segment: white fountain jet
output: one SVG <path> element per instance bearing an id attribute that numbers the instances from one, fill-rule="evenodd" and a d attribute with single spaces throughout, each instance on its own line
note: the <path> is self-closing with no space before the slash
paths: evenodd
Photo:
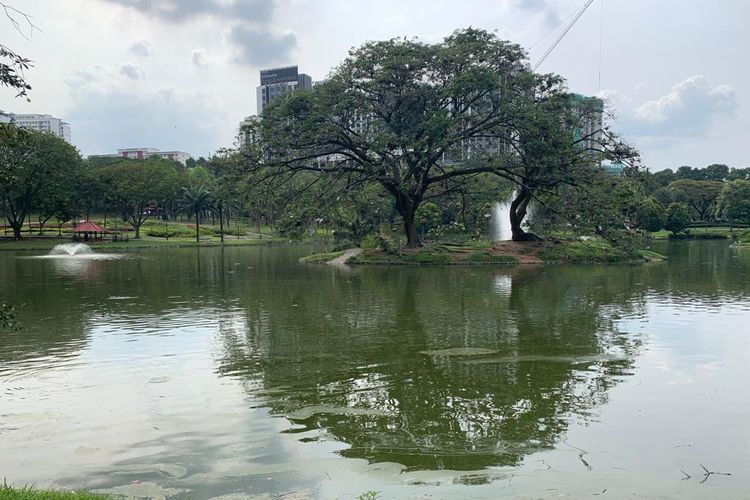
<path id="1" fill-rule="evenodd" d="M 515 191 L 503 202 L 497 202 L 493 203 L 492 211 L 490 219 L 490 235 L 493 242 L 507 241 L 512 239 L 512 233 L 510 221 L 510 207 L 515 195 Z"/>
<path id="2" fill-rule="evenodd" d="M 70 256 L 92 254 L 93 252 L 89 246 L 85 244 L 81 243 L 67 243 L 63 244 L 58 244 L 50 251 L 49 255 Z"/>

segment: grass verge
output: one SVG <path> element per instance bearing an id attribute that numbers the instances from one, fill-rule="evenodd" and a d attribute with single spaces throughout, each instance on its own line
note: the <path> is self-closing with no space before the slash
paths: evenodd
<path id="1" fill-rule="evenodd" d="M 105 495 L 91 493 L 83 491 L 67 491 L 38 489 L 31 486 L 25 486 L 21 488 L 13 488 L 7 485 L 0 486 L 0 500 L 103 500 L 111 498 Z"/>
<path id="2" fill-rule="evenodd" d="M 193 247 L 197 246 L 206 247 L 220 246 L 223 244 L 218 237 L 202 238 L 199 244 L 194 238 L 171 238 L 167 240 L 163 238 L 152 238 L 146 236 L 139 240 L 120 241 L 86 242 L 93 250 L 100 250 L 115 249 L 120 250 L 146 248 Z M 44 238 L 26 238 L 19 240 L 0 238 L 0 251 L 25 251 L 48 250 L 59 244 L 74 243 L 72 239 Z M 261 245 L 281 242 L 285 240 L 268 236 L 261 239 L 225 239 L 223 246 L 234 246 Z"/>

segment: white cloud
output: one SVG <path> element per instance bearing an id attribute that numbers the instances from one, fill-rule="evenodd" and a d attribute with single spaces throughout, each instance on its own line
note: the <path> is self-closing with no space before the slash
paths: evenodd
<path id="1" fill-rule="evenodd" d="M 120 64 L 120 73 L 130 79 L 135 80 L 141 80 L 145 79 L 145 73 L 136 63 L 132 62 Z"/>
<path id="2" fill-rule="evenodd" d="M 608 109 L 616 114 L 631 107 L 632 105 L 632 99 L 621 91 L 610 89 L 605 89 L 598 92 L 596 96 L 605 101 L 605 103 Z"/>
<path id="3" fill-rule="evenodd" d="M 66 80 L 73 101 L 64 116 L 75 125 L 76 144 L 84 154 L 105 153 L 124 147 L 153 147 L 165 150 L 174 149 L 205 156 L 216 148 L 216 144 L 222 144 L 222 138 L 218 136 L 226 120 L 224 112 L 216 109 L 215 102 L 209 92 L 180 90 L 166 86 L 156 88 L 139 78 L 134 80 L 123 68 L 130 68 L 129 63 L 110 66 L 97 66 L 89 70 L 80 70 Z"/>
<path id="4" fill-rule="evenodd" d="M 194 65 L 200 68 L 209 65 L 209 60 L 205 49 L 196 49 L 192 51 L 191 61 Z"/>
<path id="5" fill-rule="evenodd" d="M 560 13 L 555 2 L 548 0 L 513 0 L 513 4 L 514 6 L 523 10 L 543 15 L 544 22 L 549 28 L 560 25 L 561 20 Z"/>
<path id="6" fill-rule="evenodd" d="M 257 27 L 249 23 L 240 23 L 231 28 L 228 38 L 237 49 L 234 60 L 240 64 L 255 65 L 264 65 L 289 62 L 288 61 L 296 45 L 296 36 L 292 33 L 276 33 L 270 30 Z"/>
<path id="7" fill-rule="evenodd" d="M 139 40 L 133 42 L 130 46 L 128 50 L 133 54 L 140 57 L 149 57 L 155 55 L 155 47 L 150 41 L 146 40 Z"/>
<path id="8" fill-rule="evenodd" d="M 229 32 L 228 41 L 236 47 L 235 63 L 252 66 L 273 63 L 288 60 L 297 45 L 297 38 L 294 33 L 281 31 L 273 23 L 273 15 L 278 3 L 272 0 L 103 0 L 138 12 L 144 16 L 171 24 L 183 24 L 203 18 L 213 18 L 229 24 Z M 145 52 L 149 48 L 138 46 L 135 50 Z"/>
<path id="9" fill-rule="evenodd" d="M 704 75 L 696 75 L 688 78 L 674 86 L 668 93 L 654 100 L 648 101 L 635 109 L 635 118 L 654 130 L 673 135 L 700 135 L 706 132 L 716 118 L 723 116 L 734 116 L 738 103 L 736 89 L 729 85 L 723 85 L 711 86 Z"/>

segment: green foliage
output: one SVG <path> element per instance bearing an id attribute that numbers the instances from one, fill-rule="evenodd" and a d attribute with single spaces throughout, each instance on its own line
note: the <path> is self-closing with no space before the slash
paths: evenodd
<path id="1" fill-rule="evenodd" d="M 350 262 L 356 264 L 419 265 L 459 265 L 466 264 L 471 265 L 484 264 L 505 265 L 518 263 L 514 257 L 489 251 L 490 243 L 477 243 L 473 245 L 431 245 L 415 250 L 394 251 L 386 252 L 378 249 L 366 251 L 351 259 Z"/>
<path id="2" fill-rule="evenodd" d="M 13 229 L 15 239 L 21 238 L 21 228 L 35 206 L 50 196 L 50 205 L 45 211 L 53 211 L 57 202 L 68 197 L 74 190 L 73 182 L 81 165 L 81 159 L 77 150 L 65 141 L 51 134 L 19 129 L 12 125 L 0 125 L 0 205 L 9 224 Z"/>
<path id="3" fill-rule="evenodd" d="M 357 500 L 378 500 L 380 497 L 380 492 L 372 490 L 371 490 L 364 492 L 357 497 Z"/>
<path id="4" fill-rule="evenodd" d="M 423 235 L 436 228 L 441 224 L 443 213 L 441 209 L 434 203 L 431 202 L 427 202 L 420 205 L 416 215 L 416 222 Z"/>
<path id="5" fill-rule="evenodd" d="M 717 213 L 720 218 L 729 221 L 746 223 L 750 223 L 750 181 L 746 180 L 736 180 L 725 184 L 717 202 Z"/>
<path id="6" fill-rule="evenodd" d="M 716 201 L 723 188 L 723 183 L 718 181 L 684 179 L 680 179 L 669 184 L 668 189 L 674 193 L 673 200 L 687 203 L 694 211 L 695 215 L 698 220 L 706 220 L 710 218 L 715 211 L 715 207 Z"/>
<path id="7" fill-rule="evenodd" d="M 360 247 L 365 250 L 370 250 L 381 249 L 387 251 L 389 250 L 387 248 L 383 248 L 384 239 L 381 235 L 377 234 L 369 234 L 361 241 Z"/>
<path id="8" fill-rule="evenodd" d="M 686 204 L 679 202 L 673 202 L 667 207 L 664 228 L 672 232 L 673 235 L 683 232 L 686 230 L 691 221 L 690 210 Z"/>
<path id="9" fill-rule="evenodd" d="M 570 231 L 578 237 L 594 237 L 601 238 L 613 245 L 620 247 L 626 251 L 630 251 L 636 246 L 636 237 L 632 228 L 637 227 L 638 209 L 643 200 L 636 181 L 629 177 L 614 177 L 601 171 L 594 171 L 589 174 L 584 185 L 569 186 L 550 196 L 542 198 L 544 205 L 538 209 L 535 215 L 535 223 L 538 227 L 541 221 L 547 223 L 548 230 L 554 234 L 561 231 Z"/>
<path id="10" fill-rule="evenodd" d="M 195 230 L 183 225 L 170 224 L 170 225 L 156 224 L 144 228 L 144 234 L 153 237 L 160 237 L 162 238 L 167 237 L 171 238 L 178 237 L 191 237 L 195 235 Z"/>
<path id="11" fill-rule="evenodd" d="M 505 124 L 513 123 L 519 131 L 528 119 L 520 109 L 535 103 L 531 96 L 540 91 L 564 93 L 560 80 L 549 76 L 536 78 L 530 72 L 522 49 L 485 31 L 470 28 L 457 31 L 439 43 L 429 44 L 403 39 L 367 43 L 354 50 L 326 81 L 310 90 L 291 93 L 275 102 L 265 110 L 259 134 L 270 158 L 279 160 L 275 167 L 280 172 L 312 170 L 310 159 L 320 159 L 315 172 L 329 175 L 347 186 L 379 184 L 391 198 L 395 209 L 402 219 L 409 247 L 417 246 L 416 215 L 424 199 L 439 199 L 458 191 L 463 183 L 483 172 L 492 172 L 501 168 L 501 163 L 486 162 L 480 153 L 468 161 L 463 152 L 467 142 L 494 137 L 501 141 L 513 136 Z M 446 154 L 456 161 L 442 162 Z"/>
<path id="12" fill-rule="evenodd" d="M 140 229 L 142 225 L 151 215 L 150 209 L 157 206 L 165 200 L 175 198 L 182 181 L 180 174 L 174 167 L 173 162 L 157 158 L 150 158 L 133 162 L 119 162 L 98 170 L 99 179 L 104 187 L 109 201 L 135 229 L 135 239 L 140 238 Z"/>
<path id="13" fill-rule="evenodd" d="M 737 243 L 744 244 L 750 244 L 750 230 L 745 230 L 734 235 L 734 238 Z"/>
<path id="14" fill-rule="evenodd" d="M 613 245 L 606 241 L 597 239 L 591 239 L 584 241 L 563 241 L 550 244 L 542 251 L 540 255 L 543 260 L 549 262 L 580 263 L 614 263 L 637 259 L 641 256 L 636 252 Z"/>
<path id="15" fill-rule="evenodd" d="M 4 485 L 0 487 L 0 499 L 5 500 L 107 500 L 109 496 L 81 491 L 42 490 L 29 486 L 25 486 L 21 488 L 13 488 L 7 485 Z"/>
<path id="16" fill-rule="evenodd" d="M 25 79 L 24 72 L 32 66 L 32 61 L 19 55 L 4 45 L 0 44 L 0 85 L 11 88 L 16 93 L 15 97 L 26 97 L 28 101 L 28 93 L 31 89 L 31 85 Z M 6 14 L 9 18 L 11 15 L 8 11 L 6 6 Z M 15 25 L 15 20 L 11 20 Z"/>
<path id="17" fill-rule="evenodd" d="M 644 198 L 636 208 L 635 219 L 636 225 L 638 228 L 648 232 L 655 232 L 660 230 L 663 226 L 665 221 L 664 212 L 658 201 L 651 197 Z"/>

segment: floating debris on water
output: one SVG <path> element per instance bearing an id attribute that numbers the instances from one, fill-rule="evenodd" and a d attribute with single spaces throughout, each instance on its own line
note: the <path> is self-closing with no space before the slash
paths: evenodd
<path id="1" fill-rule="evenodd" d="M 429 350 L 419 351 L 420 354 L 431 356 L 472 356 L 489 355 L 498 353 L 498 350 L 494 349 L 475 347 L 453 347 L 455 348 L 450 348 L 434 350 Z"/>

